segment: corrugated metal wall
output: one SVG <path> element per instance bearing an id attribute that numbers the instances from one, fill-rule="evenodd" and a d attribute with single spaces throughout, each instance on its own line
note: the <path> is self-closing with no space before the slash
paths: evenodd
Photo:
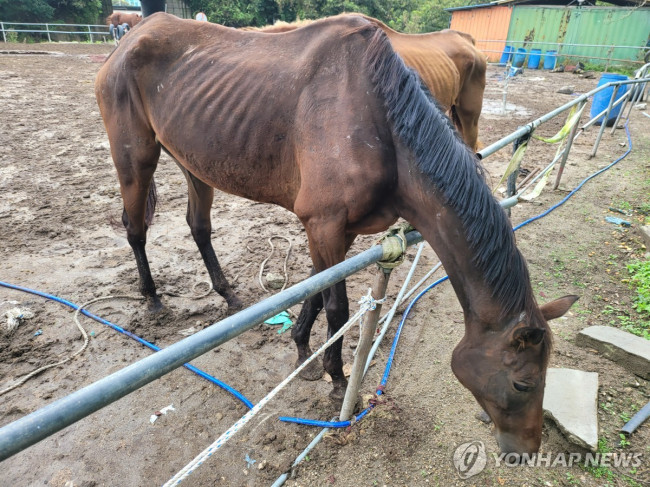
<path id="1" fill-rule="evenodd" d="M 512 13 L 507 41 L 516 47 L 535 48 L 558 50 L 560 54 L 560 61 L 572 62 L 578 59 L 596 64 L 616 64 L 618 60 L 635 61 L 643 59 L 641 50 L 628 48 L 587 47 L 571 46 L 573 44 L 609 46 L 646 46 L 650 27 L 650 9 L 644 8 L 604 7 L 563 7 L 541 6 L 516 6 Z M 559 43 L 563 46 L 548 44 L 533 44 L 537 42 Z M 579 56 L 579 59 L 568 56 L 564 60 L 561 54 Z"/>
<path id="2" fill-rule="evenodd" d="M 168 14 L 169 13 L 181 18 L 193 18 L 190 9 L 183 0 L 167 0 L 166 10 Z"/>
<path id="3" fill-rule="evenodd" d="M 556 50 L 560 52 L 559 61 L 573 63 L 579 60 L 602 65 L 619 64 L 626 61 L 640 61 L 644 58 L 642 49 L 626 48 L 615 48 L 611 46 L 645 46 L 649 38 L 650 8 L 535 6 L 500 6 L 471 8 L 452 11 L 452 16 L 450 28 L 471 34 L 477 41 L 477 47 L 488 55 L 489 62 L 498 61 L 506 44 L 527 49 Z M 606 47 L 578 47 L 571 44 L 593 45 Z"/>
<path id="4" fill-rule="evenodd" d="M 453 11 L 450 27 L 452 29 L 471 34 L 477 40 L 477 48 L 486 54 L 490 62 L 498 62 L 505 46 L 505 42 L 508 36 L 508 30 L 510 23 L 512 7 L 496 6 L 472 9 Z"/>

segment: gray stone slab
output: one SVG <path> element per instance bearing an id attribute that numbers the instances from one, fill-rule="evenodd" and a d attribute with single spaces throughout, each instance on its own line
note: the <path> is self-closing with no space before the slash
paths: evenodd
<path id="1" fill-rule="evenodd" d="M 647 226 L 639 226 L 637 227 L 637 231 L 643 240 L 647 250 L 650 251 L 650 225 L 645 225 Z"/>
<path id="2" fill-rule="evenodd" d="M 595 452 L 598 445 L 598 423 L 597 410 L 598 388 L 598 373 L 562 368 L 549 368 L 547 372 L 543 406 L 546 416 L 551 418 L 569 441 L 581 447 Z"/>
<path id="3" fill-rule="evenodd" d="M 650 380 L 650 341 L 617 328 L 605 326 L 591 326 L 581 331 L 576 338 L 576 345 L 595 349 L 607 358 L 617 363 L 642 378 Z"/>

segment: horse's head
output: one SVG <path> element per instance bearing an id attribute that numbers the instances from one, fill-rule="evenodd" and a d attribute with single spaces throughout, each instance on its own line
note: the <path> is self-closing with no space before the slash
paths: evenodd
<path id="1" fill-rule="evenodd" d="M 551 344 L 550 330 L 546 321 L 563 316 L 576 300 L 578 296 L 566 296 L 535 309 L 531 312 L 523 312 L 504 322 L 501 329 L 488 325 L 477 317 L 466 314 L 466 334 L 454 350 L 452 358 L 452 370 L 463 385 L 469 389 L 494 423 L 496 437 L 502 453 L 531 454 L 538 451 L 541 441 L 543 414 L 542 408 L 546 371 Z"/>

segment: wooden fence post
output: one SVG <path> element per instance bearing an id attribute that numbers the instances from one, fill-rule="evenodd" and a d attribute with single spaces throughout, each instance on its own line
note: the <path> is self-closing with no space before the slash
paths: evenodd
<path id="1" fill-rule="evenodd" d="M 379 302 L 375 308 L 368 311 L 362 318 L 362 325 L 359 342 L 356 349 L 356 353 L 351 373 L 344 400 L 339 417 L 341 421 L 349 420 L 356 404 L 358 392 L 363 378 L 366 361 L 371 348 L 382 306 Z M 376 274 L 374 283 L 372 288 L 371 295 L 374 300 L 380 300 L 384 298 L 392 269 L 379 266 Z"/>

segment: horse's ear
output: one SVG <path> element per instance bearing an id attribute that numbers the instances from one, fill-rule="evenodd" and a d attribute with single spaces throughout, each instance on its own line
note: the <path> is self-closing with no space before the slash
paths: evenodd
<path id="1" fill-rule="evenodd" d="M 580 297 L 576 295 L 568 295 L 545 304 L 540 307 L 540 309 L 544 317 L 547 321 L 558 318 L 564 315 L 569 309 Z"/>
<path id="2" fill-rule="evenodd" d="M 523 325 L 517 327 L 513 332 L 511 345 L 517 349 L 522 350 L 528 347 L 538 345 L 541 343 L 544 338 L 546 332 L 546 328 L 531 327 Z"/>

